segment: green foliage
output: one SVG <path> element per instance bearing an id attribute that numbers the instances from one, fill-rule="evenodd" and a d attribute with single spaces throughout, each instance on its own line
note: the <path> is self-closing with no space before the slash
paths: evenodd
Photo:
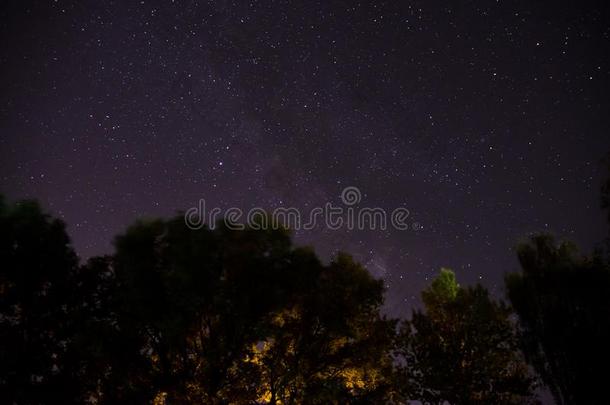
<path id="1" fill-rule="evenodd" d="M 441 268 L 439 275 L 434 279 L 430 286 L 421 293 L 423 301 L 428 311 L 442 311 L 443 307 L 447 304 L 454 301 L 457 297 L 460 288 L 457 282 L 454 272 L 446 268 Z"/>
<path id="2" fill-rule="evenodd" d="M 487 290 L 480 286 L 462 288 L 458 286 L 453 272 L 444 268 L 440 274 L 422 294 L 426 311 L 414 310 L 411 321 L 405 321 L 401 328 L 398 351 L 402 366 L 401 383 L 406 396 L 425 403 L 478 404 L 522 404 L 530 400 L 533 386 L 533 381 L 518 351 L 509 309 L 504 305 L 490 299 Z"/>

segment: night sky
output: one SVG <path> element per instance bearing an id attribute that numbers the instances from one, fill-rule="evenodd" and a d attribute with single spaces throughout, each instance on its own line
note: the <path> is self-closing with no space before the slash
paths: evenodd
<path id="1" fill-rule="evenodd" d="M 610 86 L 610 19 L 605 2 L 466 1 L 462 2 L 240 1 L 56 1 L 2 1 L 0 16 L 0 190 L 10 200 L 37 197 L 49 211 L 65 220 L 78 253 L 84 258 L 112 252 L 112 238 L 137 218 L 174 215 L 204 198 L 209 206 L 249 208 L 297 207 L 305 212 L 328 201 L 339 205 L 342 188 L 353 185 L 362 191 L 361 205 L 386 208 L 406 207 L 421 230 L 333 231 L 321 228 L 296 233 L 297 244 L 313 244 L 325 259 L 338 250 L 348 251 L 388 283 L 387 306 L 391 314 L 405 314 L 440 266 L 452 267 L 463 284 L 481 282 L 501 297 L 503 273 L 519 269 L 512 246 L 533 231 L 550 231 L 590 249 L 606 235 L 604 215 L 599 208 L 600 161 L 610 149 Z"/>

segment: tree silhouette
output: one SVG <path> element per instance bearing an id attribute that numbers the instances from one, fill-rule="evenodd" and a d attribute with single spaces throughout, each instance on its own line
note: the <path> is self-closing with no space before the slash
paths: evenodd
<path id="1" fill-rule="evenodd" d="M 414 310 L 410 321 L 406 321 L 402 324 L 398 351 L 403 373 L 401 383 L 404 391 L 412 398 L 427 404 L 441 404 L 446 401 L 452 404 L 523 404 L 530 400 L 534 383 L 519 352 L 510 316 L 511 312 L 506 306 L 490 299 L 487 290 L 480 286 L 462 288 L 457 284 L 454 273 L 443 268 L 439 275 L 422 294 L 425 311 Z"/>
<path id="2" fill-rule="evenodd" d="M 310 248 L 293 248 L 289 232 L 282 228 L 232 230 L 222 226 L 194 231 L 185 226 L 182 215 L 170 220 L 139 221 L 116 239 L 114 256 L 93 258 L 81 267 L 70 245 L 63 223 L 45 214 L 35 202 L 22 202 L 9 207 L 0 199 L 0 381 L 2 403 L 138 403 L 155 402 L 178 403 L 278 403 L 330 403 L 385 400 L 392 394 L 392 360 L 390 355 L 395 323 L 379 314 L 383 299 L 383 285 L 344 253 L 329 265 L 323 265 Z"/>
<path id="3" fill-rule="evenodd" d="M 389 355 L 396 323 L 380 316 L 379 310 L 383 301 L 381 281 L 372 279 L 368 272 L 347 255 L 341 254 L 328 266 L 321 266 L 310 252 L 301 252 L 308 257 L 304 262 L 312 275 L 301 281 L 294 301 L 274 317 L 271 333 L 254 353 L 251 361 L 258 366 L 260 378 L 271 403 L 322 403 L 383 402 L 392 396 L 392 359 Z"/>
<path id="4" fill-rule="evenodd" d="M 530 402 L 534 382 L 518 350 L 519 344 L 560 403 L 602 403 L 603 374 L 596 371 L 610 360 L 605 344 L 610 336 L 610 277 L 607 263 L 599 256 L 580 258 L 571 244 L 556 245 L 551 237 L 541 236 L 518 248 L 524 272 L 507 276 L 508 294 L 521 322 L 518 337 L 509 307 L 490 298 L 483 286 L 459 287 L 453 272 L 445 269 L 422 294 L 424 309 L 413 311 L 412 318 L 400 324 L 382 315 L 384 286 L 348 255 L 342 253 L 325 265 L 311 248 L 293 246 L 289 230 L 273 225 L 260 229 L 264 216 L 239 231 L 220 224 L 192 231 L 181 217 L 136 222 L 115 239 L 115 253 L 79 264 L 62 222 L 45 214 L 35 202 L 27 201 L 8 206 L 0 197 L 0 402 L 22 404 L 95 402 L 99 404 L 138 403 L 285 404 L 394 403 L 411 399 L 426 403 L 479 404 L 488 403 L 509 404 Z"/>
<path id="5" fill-rule="evenodd" d="M 557 243 L 550 235 L 539 235 L 518 247 L 518 254 L 523 272 L 510 274 L 505 279 L 510 300 L 520 319 L 522 345 L 528 359 L 550 389 L 557 404 L 599 404 L 606 403 L 605 373 L 601 372 L 610 362 L 610 350 L 607 345 L 610 340 L 610 269 L 600 256 L 589 258 L 580 256 L 574 245 L 567 243 Z"/>
<path id="6" fill-rule="evenodd" d="M 204 228 L 195 231 L 186 227 L 182 216 L 168 221 L 138 222 L 116 240 L 116 254 L 113 262 L 116 285 L 115 303 L 118 338 L 136 346 L 127 356 L 109 356 L 116 361 L 108 367 L 119 374 L 108 381 L 115 400 L 137 399 L 143 401 L 162 399 L 169 402 L 242 403 L 281 401 L 285 403 L 351 401 L 357 398 L 382 398 L 391 392 L 391 348 L 394 324 L 380 315 L 383 293 L 382 284 L 347 256 L 341 255 L 328 266 L 322 265 L 311 249 L 293 247 L 288 230 L 280 228 L 232 230 L 220 225 L 214 229 Z"/>
<path id="7" fill-rule="evenodd" d="M 74 401 L 78 394 L 74 386 L 79 371 L 71 361 L 73 348 L 70 332 L 73 327 L 72 311 L 74 307 L 75 294 L 73 280 L 78 268 L 77 258 L 72 248 L 63 223 L 43 213 L 38 204 L 32 201 L 25 201 L 8 206 L 0 196 L 0 403 L 57 403 Z"/>

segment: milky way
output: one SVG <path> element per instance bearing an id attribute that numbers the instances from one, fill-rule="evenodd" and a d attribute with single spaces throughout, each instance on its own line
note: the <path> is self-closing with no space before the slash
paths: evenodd
<path id="1" fill-rule="evenodd" d="M 221 207 L 296 207 L 304 211 L 327 202 L 337 203 L 344 186 L 356 186 L 362 193 L 361 204 L 388 209 L 407 207 L 421 230 L 333 231 L 321 228 L 296 233 L 297 244 L 313 244 L 325 259 L 342 249 L 351 253 L 388 284 L 388 311 L 404 314 L 440 266 L 452 267 L 463 284 L 481 282 L 501 297 L 503 273 L 518 269 L 512 246 L 532 231 L 551 231 L 591 249 L 605 234 L 603 213 L 599 210 L 600 161 L 609 149 L 610 18 L 603 1 L 559 6 L 560 2 L 503 1 L 358 3 L 345 1 L 261 2 L 209 2 L 7 1 L 1 6 L 0 190 L 11 200 L 34 197 L 67 223 L 77 251 L 83 257 L 112 252 L 112 238 L 136 218 L 172 215 L 204 198 L 208 204 Z"/>

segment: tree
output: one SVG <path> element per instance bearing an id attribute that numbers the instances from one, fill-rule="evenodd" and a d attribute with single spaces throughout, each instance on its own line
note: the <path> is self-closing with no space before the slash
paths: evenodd
<path id="1" fill-rule="evenodd" d="M 78 292 L 73 290 L 73 279 L 78 269 L 78 262 L 62 222 L 44 213 L 35 201 L 23 201 L 10 206 L 0 197 L 0 403 L 40 403 L 45 402 L 66 403 L 75 401 L 79 394 L 77 381 L 78 371 L 69 360 L 73 348 L 70 331 L 72 327 L 70 294 Z"/>
<path id="2" fill-rule="evenodd" d="M 519 351 L 509 308 L 491 299 L 486 289 L 479 285 L 464 288 L 457 284 L 454 273 L 447 269 L 442 269 L 439 275 L 422 294 L 425 311 L 414 310 L 411 320 L 403 322 L 399 340 L 398 353 L 402 371 L 402 390 L 413 399 L 428 403 L 442 404 L 446 401 L 452 404 L 522 404 L 531 399 L 533 380 Z"/>
<path id="3" fill-rule="evenodd" d="M 270 403 L 305 403 L 320 404 L 343 403 L 386 403 L 393 395 L 392 379 L 393 367 L 391 352 L 395 330 L 395 321 L 388 320 L 380 315 L 380 308 L 383 302 L 383 289 L 381 281 L 373 279 L 369 273 L 348 255 L 342 253 L 328 266 L 322 266 L 311 251 L 301 251 L 301 271 L 301 278 L 294 300 L 274 317 L 270 333 L 248 360 L 255 364 L 258 371 L 257 378 L 261 381 L 263 398 Z"/>
<path id="4" fill-rule="evenodd" d="M 79 266 L 62 222 L 46 215 L 35 202 L 23 202 L 10 207 L 0 201 L 0 398 L 5 403 L 150 403 L 221 403 L 290 402 L 331 403 L 384 401 L 391 393 L 392 360 L 390 355 L 395 323 L 379 314 L 383 299 L 383 285 L 347 255 L 340 255 L 329 265 L 322 264 L 311 248 L 294 248 L 288 230 L 274 226 L 257 230 L 254 223 L 239 231 L 222 226 L 190 230 L 181 216 L 168 220 L 139 221 L 116 238 L 114 256 L 96 257 Z"/>
<path id="5" fill-rule="evenodd" d="M 290 263 L 291 246 L 289 236 L 284 230 L 256 231 L 252 229 L 233 231 L 226 228 L 192 230 L 186 227 L 182 216 L 169 221 L 160 220 L 137 223 L 116 239 L 116 252 L 114 266 L 117 282 L 116 302 L 118 327 L 122 331 L 121 338 L 140 346 L 132 354 L 141 368 L 130 373 L 138 380 L 126 376 L 125 381 L 133 381 L 125 390 L 130 396 L 161 393 L 169 400 L 202 401 L 212 403 L 224 401 L 229 388 L 246 396 L 255 394 L 237 388 L 240 382 L 233 369 L 237 361 L 243 357 L 250 346 L 261 337 L 265 321 L 271 311 L 280 306 L 286 294 L 281 284 Z M 114 369 L 130 370 L 123 363 Z"/>
<path id="6" fill-rule="evenodd" d="M 324 403 L 369 398 L 382 398 L 390 389 L 389 378 L 392 367 L 390 354 L 393 323 L 380 316 L 383 292 L 382 284 L 347 256 L 341 255 L 328 266 L 322 265 L 312 249 L 292 247 L 289 231 L 281 228 L 232 230 L 220 225 L 213 229 L 192 230 L 185 226 L 183 217 L 166 221 L 159 220 L 137 223 L 116 239 L 116 252 L 113 263 L 117 286 L 116 299 L 117 323 L 122 339 L 140 346 L 131 352 L 131 357 L 123 356 L 110 368 L 126 375 L 112 380 L 113 385 L 119 380 L 127 382 L 121 390 L 127 397 L 150 401 L 155 397 L 170 401 L 217 403 L 296 402 Z M 130 371 L 130 364 L 140 365 L 137 370 Z"/>
<path id="7" fill-rule="evenodd" d="M 600 404 L 607 403 L 604 370 L 610 362 L 610 349 L 608 345 L 610 338 L 610 268 L 599 255 L 589 258 L 581 256 L 574 245 L 567 243 L 556 243 L 551 235 L 537 235 L 519 246 L 517 250 L 523 272 L 510 274 L 505 278 L 509 298 L 520 320 L 522 345 L 527 358 L 548 386 L 558 404 Z"/>

